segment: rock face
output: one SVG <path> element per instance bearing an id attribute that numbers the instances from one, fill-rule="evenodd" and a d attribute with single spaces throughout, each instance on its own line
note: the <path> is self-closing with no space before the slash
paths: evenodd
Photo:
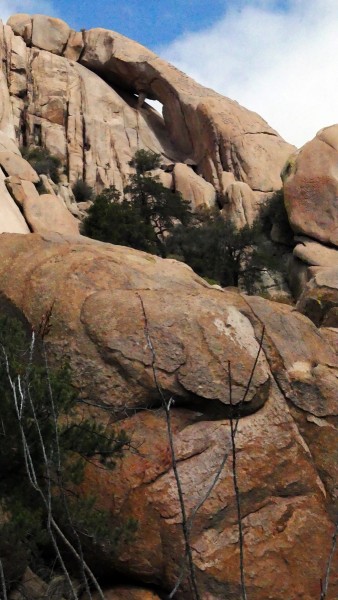
<path id="1" fill-rule="evenodd" d="M 332 311 L 338 304 L 338 288 L 337 283 L 338 261 L 338 173 L 337 169 L 338 151 L 338 124 L 321 130 L 315 137 L 288 160 L 283 170 L 284 196 L 285 204 L 291 226 L 296 234 L 295 239 L 297 243 L 293 250 L 293 260 L 289 260 L 289 275 L 290 285 L 299 301 L 298 308 L 312 318 L 316 324 L 322 323 L 328 310 L 332 322 Z M 322 276 L 325 280 L 325 290 L 317 282 Z M 331 276 L 331 282 L 327 279 L 328 272 Z"/>
<path id="2" fill-rule="evenodd" d="M 296 233 L 300 233 L 327 244 L 338 245 L 338 176 L 337 167 L 338 145 L 338 124 L 320 131 L 315 138 L 289 159 L 284 169 L 284 189 L 285 203 L 291 225 Z"/>
<path id="3" fill-rule="evenodd" d="M 256 114 L 198 84 L 145 48 L 117 33 L 102 29 L 79 33 L 73 31 L 62 21 L 39 15 L 14 15 L 0 31 L 0 45 L 4 68 L 2 79 L 4 115 L 1 120 L 21 144 L 43 145 L 62 159 L 71 185 L 80 177 L 99 190 L 112 184 L 122 190 L 131 171 L 128 163 L 138 148 L 147 148 L 162 155 L 163 163 L 186 163 L 176 169 L 177 187 L 187 193 L 194 203 L 213 204 L 216 191 L 222 192 L 225 180 L 231 175 L 234 181 L 246 182 L 256 201 L 272 190 L 281 188 L 280 171 L 285 161 L 294 148 L 285 142 Z M 163 117 L 144 102 L 146 98 L 157 99 L 163 104 Z"/>
<path id="4" fill-rule="evenodd" d="M 231 220 L 236 228 L 239 229 L 246 225 L 252 226 L 256 211 L 255 212 L 256 205 L 255 195 L 247 183 L 241 182 L 234 182 L 226 187 L 225 196 L 225 203 L 222 211 L 226 219 Z"/>
<path id="5" fill-rule="evenodd" d="M 178 471 L 188 518 L 198 509 L 190 524 L 190 544 L 198 588 L 203 600 L 240 597 L 237 507 L 233 476 L 231 416 L 238 415 L 235 443 L 243 530 L 246 580 L 249 600 L 319 599 L 320 583 L 325 574 L 337 508 L 337 358 L 334 350 L 337 340 L 337 270 L 335 264 L 338 126 L 325 129 L 288 162 L 284 172 L 286 202 L 292 228 L 300 235 L 292 256 L 300 297 L 296 308 L 210 286 L 182 263 L 80 237 L 76 218 L 84 207 L 75 205 L 71 185 L 80 178 L 98 190 L 113 184 L 122 191 L 131 172 L 129 162 L 137 149 L 146 148 L 162 155 L 159 178 L 167 187 L 181 192 L 195 207 L 220 205 L 223 214 L 239 228 L 253 222 L 260 202 L 280 186 L 279 171 L 293 149 L 256 114 L 201 86 L 145 48 L 119 34 L 103 29 L 75 33 L 60 19 L 22 14 L 13 16 L 6 26 L 0 25 L 0 233 L 0 295 L 22 312 L 35 329 L 51 308 L 51 326 L 45 339 L 50 365 L 69 358 L 83 416 L 90 414 L 109 427 L 124 429 L 133 441 L 113 472 L 88 464 L 81 493 L 96 496 L 98 505 L 109 511 L 113 528 L 133 516 L 139 525 L 132 543 L 125 543 L 113 557 L 102 547 L 95 547 L 92 560 L 99 562 L 102 576 L 109 586 L 111 574 L 139 586 L 110 587 L 106 599 L 147 600 L 168 596 L 178 580 L 184 551 L 182 517 L 161 395 L 171 402 L 170 419 Z M 35 184 L 42 181 L 21 155 L 19 145 L 44 147 L 61 159 L 65 170 L 57 187 L 47 176 L 41 178 L 49 193 L 39 196 Z M 333 564 L 327 600 L 338 597 L 337 570 Z M 193 598 L 186 575 L 175 597 L 180 600 Z M 146 103 L 147 97 L 163 103 L 163 117 Z"/>
<path id="6" fill-rule="evenodd" d="M 99 504 L 112 513 L 112 526 L 132 516 L 139 522 L 133 543 L 122 547 L 116 557 L 106 556 L 103 548 L 97 548 L 96 559 L 108 569 L 158 589 L 159 597 L 170 592 L 177 579 L 184 550 L 181 528 L 181 515 L 169 449 L 166 424 L 152 370 L 153 356 L 146 338 L 150 335 L 156 356 L 155 369 L 166 399 L 175 396 L 171 418 L 177 460 L 188 516 L 204 495 L 224 459 L 223 469 L 206 502 L 200 508 L 192 526 L 190 540 L 198 585 L 202 599 L 219 600 L 240 594 L 238 532 L 231 460 L 229 364 L 231 360 L 232 399 L 235 404 L 242 398 L 257 355 L 264 322 L 266 327 L 262 350 L 245 401 L 236 436 L 238 478 L 243 518 L 245 562 L 248 594 L 252 600 L 296 598 L 303 600 L 318 597 L 330 549 L 333 526 L 329 517 L 337 499 L 335 418 L 338 412 L 334 384 L 337 362 L 329 335 L 291 307 L 212 288 L 181 263 L 81 238 L 34 234 L 25 236 L 1 235 L 0 291 L 23 312 L 35 327 L 53 304 L 50 332 L 45 340 L 51 362 L 69 355 L 86 411 L 98 412 L 89 406 L 102 402 L 109 411 L 107 418 L 132 436 L 132 448 L 111 472 L 88 466 L 82 493 L 95 492 Z M 188 600 L 193 596 L 185 578 L 176 598 Z M 337 583 L 333 567 L 328 599 L 337 598 Z"/>
<path id="7" fill-rule="evenodd" d="M 333 267 L 324 269 L 314 269 L 312 274 L 313 276 L 308 282 L 298 300 L 297 307 L 298 310 L 312 319 L 314 323 L 318 326 L 338 327 L 338 268 Z"/>
<path id="8" fill-rule="evenodd" d="M 79 222 L 70 214 L 61 198 L 57 196 L 48 194 L 34 196 L 31 195 L 24 200 L 23 208 L 25 217 L 32 231 L 38 233 L 46 233 L 50 231 L 56 232 L 61 234 L 72 235 L 76 236 L 79 232 Z"/>

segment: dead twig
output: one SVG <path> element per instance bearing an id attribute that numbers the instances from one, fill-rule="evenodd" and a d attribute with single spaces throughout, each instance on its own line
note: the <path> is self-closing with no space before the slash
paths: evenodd
<path id="1" fill-rule="evenodd" d="M 188 521 L 185 504 L 183 491 L 177 464 L 171 421 L 170 409 L 174 398 L 171 398 L 167 401 L 157 376 L 156 365 L 156 355 L 150 334 L 148 320 L 143 300 L 139 293 L 138 295 L 141 304 L 144 320 L 144 328 L 147 344 L 152 356 L 152 361 L 151 366 L 153 374 L 155 385 L 159 394 L 165 414 L 171 455 L 171 459 L 178 495 L 182 519 L 182 528 L 185 547 L 185 551 L 184 555 L 187 559 L 189 568 L 189 574 L 194 600 L 201 600 L 197 585 L 191 547 L 190 545 Z M 170 594 L 169 598 L 174 597 Z"/>
<path id="2" fill-rule="evenodd" d="M 332 564 L 333 559 L 335 552 L 337 543 L 338 525 L 337 521 L 334 532 L 332 536 L 332 541 L 331 548 L 327 563 L 325 575 L 323 582 L 321 579 L 321 593 L 320 600 L 326 600 L 329 585 L 329 581 Z"/>
<path id="3" fill-rule="evenodd" d="M 242 521 L 240 498 L 240 492 L 238 484 L 237 471 L 237 457 L 235 437 L 236 433 L 235 426 L 235 422 L 233 416 L 233 412 L 232 385 L 231 362 L 228 361 L 229 391 L 229 399 L 231 407 L 230 418 L 231 447 L 232 453 L 232 472 L 234 487 L 236 503 L 239 534 L 240 569 L 242 600 L 247 600 L 245 581 L 244 560 L 244 543 Z"/>

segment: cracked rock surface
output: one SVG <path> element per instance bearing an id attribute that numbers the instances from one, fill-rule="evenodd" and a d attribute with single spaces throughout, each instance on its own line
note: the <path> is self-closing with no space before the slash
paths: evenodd
<path id="1" fill-rule="evenodd" d="M 317 597 L 330 548 L 336 499 L 337 434 L 336 429 L 337 405 L 333 388 L 337 370 L 332 330 L 318 329 L 308 318 L 288 306 L 213 288 L 180 262 L 165 260 L 129 249 L 59 234 L 1 235 L 0 293 L 8 298 L 36 327 L 53 303 L 50 334 L 45 338 L 51 363 L 69 356 L 84 411 L 97 416 L 97 403 L 107 408 L 107 421 L 128 431 L 133 445 L 112 472 L 88 466 L 82 493 L 96 493 L 99 505 L 111 512 L 113 525 L 133 516 L 139 523 L 132 545 L 125 544 L 115 557 L 106 555 L 103 547 L 95 549 L 95 561 L 107 573 L 113 569 L 123 575 L 167 593 L 175 584 L 184 550 L 181 532 L 181 515 L 171 463 L 166 424 L 152 370 L 152 357 L 146 335 L 148 330 L 155 351 L 157 378 L 167 398 L 174 397 L 171 415 L 176 454 L 188 515 L 204 496 L 224 459 L 223 472 L 195 518 L 191 533 L 191 545 L 198 584 L 203 598 L 218 600 L 239 595 L 239 558 L 237 516 L 233 484 L 229 416 L 230 402 L 227 364 L 231 360 L 234 403 L 242 398 L 256 358 L 264 322 L 266 329 L 262 351 L 240 415 L 236 439 L 239 487 L 241 494 L 248 594 L 252 600 L 296 598 L 307 600 Z M 191 598 L 186 580 L 176 597 L 181 600 Z M 329 599 L 337 598 L 337 583 L 332 575 Z M 140 297 L 148 317 L 145 324 Z"/>
<path id="2" fill-rule="evenodd" d="M 173 163 L 178 165 L 175 174 L 177 189 L 186 192 L 193 205 L 214 205 L 216 192 L 226 193 L 225 181 L 232 175 L 234 181 L 248 185 L 243 209 L 234 206 L 234 211 L 252 214 L 267 194 L 281 187 L 280 171 L 294 147 L 287 143 L 257 114 L 199 84 L 141 45 L 115 32 L 99 28 L 84 32 L 74 32 L 62 20 L 40 15 L 21 15 L 13 15 L 6 25 L 0 25 L 0 52 L 3 68 L 0 81 L 0 91 L 3 107 L 0 116 L 0 129 L 21 145 L 42 144 L 63 161 L 67 179 L 72 185 L 79 177 L 98 190 L 113 184 L 122 191 L 130 173 L 129 162 L 138 148 L 145 148 L 161 154 L 164 166 Z M 147 103 L 145 99 L 157 99 L 163 106 L 163 117 Z"/>

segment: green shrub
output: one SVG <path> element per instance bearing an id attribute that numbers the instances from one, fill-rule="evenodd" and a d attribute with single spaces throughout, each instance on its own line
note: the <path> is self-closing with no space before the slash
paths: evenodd
<path id="1" fill-rule="evenodd" d="M 157 178 L 151 174 L 151 170 L 158 167 L 160 160 L 159 155 L 143 150 L 136 152 L 134 159 L 130 163 L 135 169 L 136 173 L 130 176 L 128 185 L 125 187 L 122 202 L 120 193 L 113 185 L 97 196 L 89 211 L 83 225 L 83 233 L 89 237 L 116 244 L 124 245 L 159 255 L 166 256 L 165 236 L 172 230 L 177 222 L 187 224 L 191 217 L 190 203 L 184 200 L 180 193 L 175 193 L 162 185 Z"/>
<path id="2" fill-rule="evenodd" d="M 261 222 L 263 231 L 269 236 L 273 225 L 277 225 L 285 241 L 292 245 L 294 233 L 291 228 L 284 202 L 284 197 L 283 188 L 271 194 L 273 195 L 263 204 L 258 217 Z"/>
<path id="3" fill-rule="evenodd" d="M 89 200 L 92 199 L 93 195 L 93 188 L 87 184 L 84 180 L 80 179 L 79 179 L 73 184 L 72 189 L 76 202 L 84 202 Z"/>
<path id="4" fill-rule="evenodd" d="M 34 570 L 44 565 L 49 556 L 53 556 L 53 546 L 47 524 L 49 520 L 48 506 L 50 506 L 54 520 L 69 540 L 78 547 L 78 536 L 104 544 L 114 552 L 114 545 L 124 536 L 129 536 L 135 528 L 135 522 L 129 522 L 117 531 L 110 531 L 107 514 L 95 508 L 95 498 L 79 496 L 77 485 L 82 482 L 85 463 L 95 460 L 102 467 L 114 468 L 115 457 L 121 456 L 125 447 L 129 442 L 124 431 L 116 433 L 87 418 L 79 419 L 76 414 L 77 398 L 71 382 L 69 365 L 65 364 L 55 372 L 46 368 L 43 342 L 32 344 L 19 321 L 0 316 L 0 395 L 1 399 L 0 440 L 0 509 L 5 518 L 0 519 L 0 555 L 8 589 L 14 587 L 28 565 Z"/>
<path id="5" fill-rule="evenodd" d="M 59 183 L 60 179 L 60 169 L 62 165 L 61 160 L 56 156 L 51 154 L 49 150 L 45 148 L 37 147 L 25 147 L 20 149 L 21 151 L 23 158 L 29 162 L 34 169 L 39 175 L 44 174 L 48 176 L 55 184 Z"/>

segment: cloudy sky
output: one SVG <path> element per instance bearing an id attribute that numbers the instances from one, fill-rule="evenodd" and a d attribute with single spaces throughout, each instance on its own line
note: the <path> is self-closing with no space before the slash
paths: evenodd
<path id="1" fill-rule="evenodd" d="M 144 44 L 202 83 L 234 99 L 263 116 L 284 138 L 298 146 L 311 139 L 320 128 L 338 122 L 338 69 L 335 64 L 338 53 L 338 0 L 89 0 L 0 0 L 0 16 L 4 19 L 15 12 L 43 13 L 58 16 L 77 29 L 101 26 L 118 31 Z"/>

